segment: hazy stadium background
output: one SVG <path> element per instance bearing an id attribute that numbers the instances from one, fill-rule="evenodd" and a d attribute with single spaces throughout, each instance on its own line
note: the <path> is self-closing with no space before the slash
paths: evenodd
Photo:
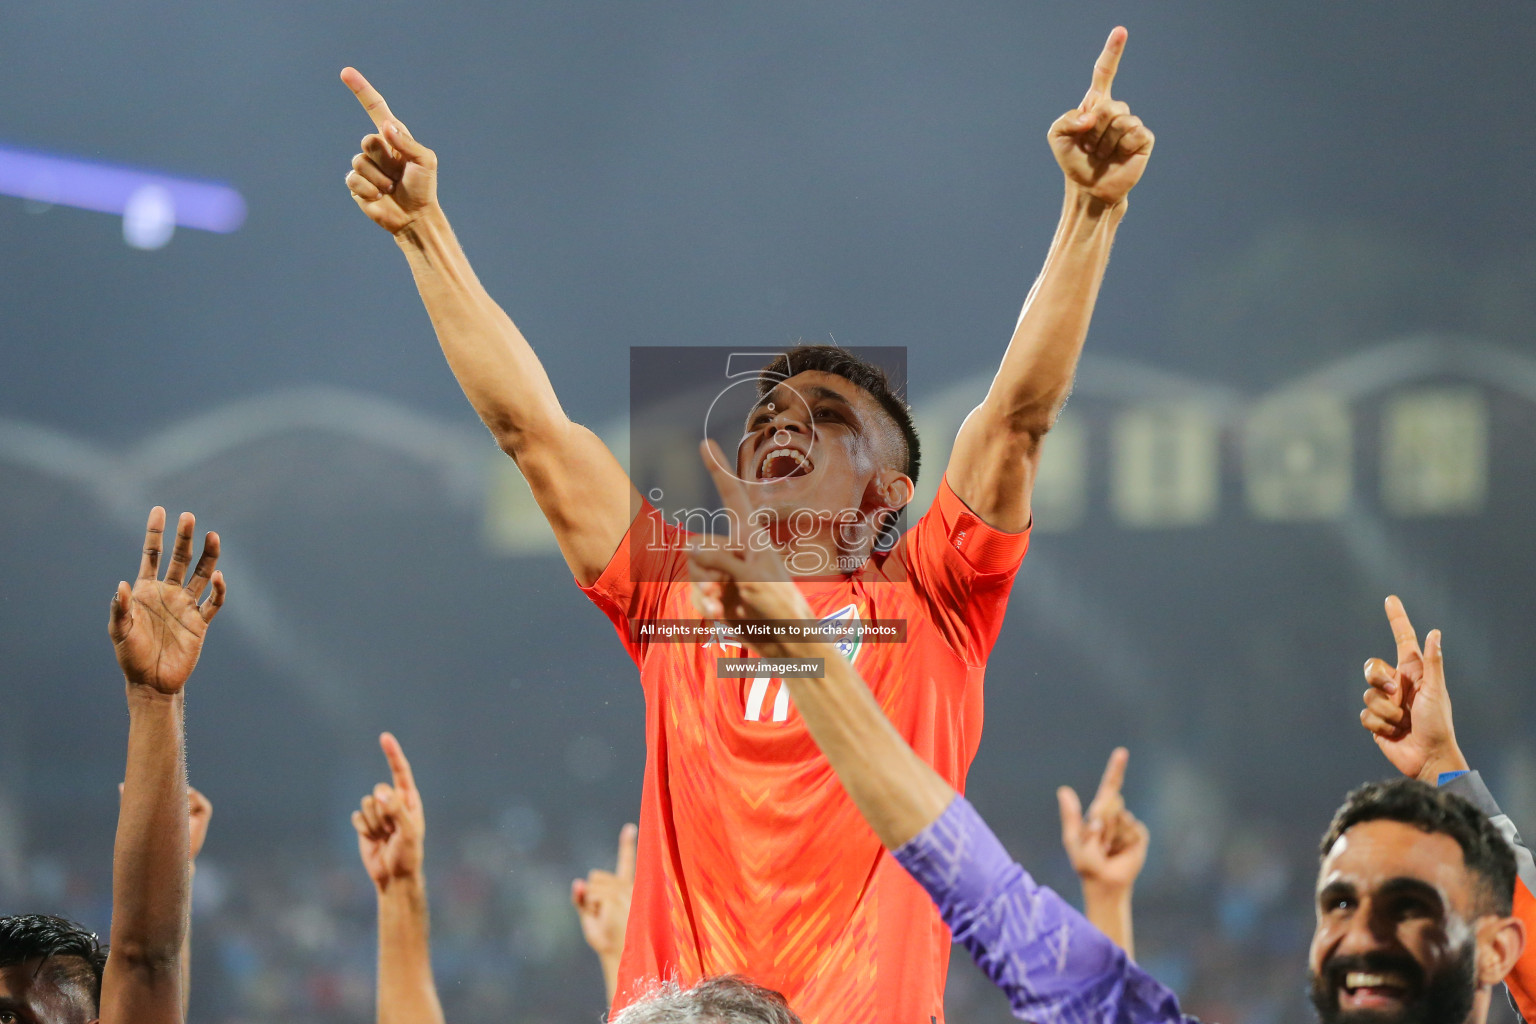
<path id="1" fill-rule="evenodd" d="M 383 768 L 373 737 L 390 727 L 410 751 L 428 802 L 439 968 L 451 1020 L 595 1021 L 602 984 L 567 904 L 569 878 L 611 861 L 614 835 L 637 808 L 644 739 L 637 678 L 603 617 L 577 592 L 514 468 L 497 453 L 451 379 L 395 246 L 354 208 L 341 181 L 368 121 L 335 75 L 355 63 L 442 161 L 441 197 L 482 277 L 541 354 L 567 410 L 625 452 L 628 350 L 635 345 L 773 346 L 804 339 L 905 347 L 932 490 L 958 419 L 981 396 L 1049 240 L 1060 198 L 1045 127 L 1080 98 L 1109 27 L 1132 30 L 1117 90 L 1158 133 L 1157 151 L 1120 234 L 1073 404 L 1043 468 L 1036 535 L 989 671 L 988 726 L 969 792 L 1025 864 L 1077 897 L 1058 839 L 1054 787 L 1091 788 L 1111 745 L 1131 747 L 1129 802 L 1153 827 L 1152 858 L 1136 896 L 1140 958 L 1204 1018 L 1246 1024 L 1309 1020 L 1302 992 L 1314 840 L 1347 787 L 1391 772 L 1356 723 L 1363 658 L 1392 651 L 1380 599 L 1398 592 L 1421 628 L 1443 627 L 1462 745 L 1519 824 L 1536 831 L 1532 504 L 1536 502 L 1536 252 L 1529 203 L 1536 123 L 1528 98 L 1536 9 L 1525 0 L 1479 4 L 915 3 L 87 4 L 73 1 L 0 10 L 0 144 L 226 182 L 245 195 L 249 218 L 230 236 L 182 230 L 158 251 L 130 249 L 115 217 L 0 197 L 0 575 L 0 911 L 62 910 L 106 931 L 110 848 L 126 721 L 104 627 L 111 584 L 133 571 L 144 510 L 157 501 L 223 533 L 231 595 L 188 699 L 190 772 L 217 807 L 198 880 L 193 1021 L 361 1021 L 371 1018 L 372 903 L 346 814 Z M 952 1021 L 1008 1020 L 1004 1003 L 966 961 L 949 981 Z"/>

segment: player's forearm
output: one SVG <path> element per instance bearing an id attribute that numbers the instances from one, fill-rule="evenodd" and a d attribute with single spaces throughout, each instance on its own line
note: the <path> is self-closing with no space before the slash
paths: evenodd
<path id="1" fill-rule="evenodd" d="M 600 954 L 599 959 L 604 979 L 607 1002 L 611 1008 L 617 992 L 620 955 L 616 954 Z"/>
<path id="2" fill-rule="evenodd" d="M 1066 190 L 1061 217 L 1044 266 L 1029 294 L 999 370 L 982 405 L 994 421 L 1017 434 L 1039 437 L 1047 431 L 1069 393 L 1115 236 L 1126 207 L 1124 203 L 1111 207 L 1070 187 Z"/>
<path id="3" fill-rule="evenodd" d="M 470 402 L 503 449 L 515 455 L 526 444 L 564 429 L 569 423 L 543 367 L 523 335 L 479 281 L 440 207 L 435 207 L 394 236 L 407 259 L 447 361 Z"/>
<path id="4" fill-rule="evenodd" d="M 1102 887 L 1085 882 L 1083 886 L 1084 898 L 1084 916 L 1127 954 L 1134 960 L 1134 945 L 1132 925 L 1132 890 L 1127 887 Z"/>
<path id="5" fill-rule="evenodd" d="M 424 880 L 417 879 L 393 879 L 378 900 L 378 939 L 377 1024 L 442 1024 L 444 1019 L 431 968 L 428 906 Z"/>
<path id="6" fill-rule="evenodd" d="M 183 735 L 183 697 L 130 685 L 127 692 L 130 715 L 128 753 L 113 860 L 113 903 L 110 956 L 103 982 L 102 999 L 103 1019 L 112 1024 L 122 1021 L 175 1021 L 181 1018 L 181 980 L 179 964 L 189 904 L 187 795 Z"/>
<path id="7" fill-rule="evenodd" d="M 798 658 L 815 657 L 825 659 L 825 678 L 786 678 L 794 704 L 849 795 L 880 840 L 890 850 L 904 844 L 941 816 L 955 794 L 953 788 L 917 755 L 889 721 L 862 677 L 833 646 L 825 644 L 796 644 L 786 651 L 786 656 Z"/>

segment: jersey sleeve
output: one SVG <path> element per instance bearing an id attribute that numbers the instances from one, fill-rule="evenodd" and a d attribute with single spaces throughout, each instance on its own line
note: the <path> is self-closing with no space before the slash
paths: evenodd
<path id="1" fill-rule="evenodd" d="M 690 534 L 667 522 L 659 511 L 646 502 L 642 506 L 599 578 L 590 585 L 579 588 L 609 618 L 626 650 L 638 666 L 642 662 L 649 647 L 649 641 L 637 638 L 631 631 L 632 621 L 662 618 L 670 588 L 678 581 L 687 579 L 687 545 Z"/>
<path id="2" fill-rule="evenodd" d="M 1181 1024 L 1186 1021 L 1173 992 L 1147 974 L 1116 945 L 1054 891 L 1039 884 L 1008 855 L 992 831 L 964 798 L 956 796 L 942 816 L 893 855 L 931 897 L 955 939 L 1008 998 L 1015 1017 L 1025 1020 L 1109 1024 Z"/>
<path id="3" fill-rule="evenodd" d="M 951 648 L 972 665 L 984 664 L 1001 628 L 1009 592 L 1028 547 L 1030 532 L 1008 533 L 989 526 L 954 493 L 945 478 L 929 510 L 904 537 L 904 561 L 916 594 L 926 603 L 933 621 L 938 624 Z"/>
<path id="4" fill-rule="evenodd" d="M 1477 771 L 1469 771 L 1447 781 L 1442 788 L 1466 799 L 1486 815 L 1511 844 L 1516 857 L 1517 877 L 1513 901 L 1514 914 L 1524 921 L 1528 936 L 1536 937 L 1536 886 L 1536 862 L 1510 819 L 1500 810 Z M 1523 1019 L 1527 1021 L 1536 1020 L 1536 939 L 1528 939 L 1525 951 L 1505 980 L 1511 999 Z"/>

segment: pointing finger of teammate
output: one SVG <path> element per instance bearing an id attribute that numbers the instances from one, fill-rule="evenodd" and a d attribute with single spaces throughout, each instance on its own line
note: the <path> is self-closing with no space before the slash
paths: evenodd
<path id="1" fill-rule="evenodd" d="M 1393 595 L 1386 598 L 1385 607 L 1397 647 L 1398 664 L 1402 664 L 1413 656 L 1421 655 L 1415 631 L 1400 599 Z"/>
<path id="2" fill-rule="evenodd" d="M 1122 26 L 1118 26 L 1112 30 L 1100 55 L 1095 63 L 1091 85 L 1080 106 L 1083 111 L 1087 111 L 1110 96 L 1112 84 L 1128 37 L 1128 31 Z"/>
<path id="3" fill-rule="evenodd" d="M 380 745 L 389 764 L 394 788 L 408 800 L 412 798 L 415 792 L 415 784 L 411 767 L 398 740 L 390 732 L 383 732 L 380 737 Z"/>
<path id="4" fill-rule="evenodd" d="M 616 874 L 623 882 L 632 883 L 635 870 L 637 835 L 638 831 L 637 826 L 633 824 L 625 824 L 622 829 L 619 837 L 618 852 L 616 863 Z"/>
<path id="5" fill-rule="evenodd" d="M 368 81 L 362 74 L 352 67 L 345 67 L 340 74 L 341 80 L 348 86 L 367 112 L 374 123 L 381 131 L 395 119 L 383 97 Z"/>
<path id="6" fill-rule="evenodd" d="M 1122 788 L 1128 757 L 1128 750 L 1123 747 L 1117 747 L 1112 752 L 1104 770 L 1095 799 L 1108 799 L 1119 796 Z"/>
<path id="7" fill-rule="evenodd" d="M 727 512 L 730 531 L 729 543 L 733 547 L 740 547 L 749 531 L 750 515 L 751 511 L 743 483 L 728 468 L 722 449 L 712 440 L 707 440 L 701 444 L 701 454 Z"/>

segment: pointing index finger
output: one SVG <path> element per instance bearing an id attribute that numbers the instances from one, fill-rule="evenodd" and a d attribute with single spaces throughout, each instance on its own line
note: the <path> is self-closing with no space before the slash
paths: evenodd
<path id="1" fill-rule="evenodd" d="M 386 732 L 380 735 L 380 745 L 390 766 L 394 788 L 404 793 L 415 793 L 415 787 L 412 769 L 399 742 L 391 733 Z"/>
<path id="2" fill-rule="evenodd" d="M 1122 26 L 1117 26 L 1112 30 L 1100 55 L 1095 63 L 1091 86 L 1081 105 L 1082 110 L 1087 111 L 1101 100 L 1110 97 L 1111 88 L 1128 36 L 1127 30 Z"/>
<path id="3" fill-rule="evenodd" d="M 383 97 L 356 68 L 348 67 L 341 72 L 341 79 L 348 86 L 365 109 L 376 126 L 381 130 L 395 119 Z"/>
<path id="4" fill-rule="evenodd" d="M 1401 601 L 1394 595 L 1387 598 L 1385 604 L 1386 611 L 1397 647 L 1397 656 L 1399 665 L 1403 664 L 1410 656 L 1420 655 L 1416 633 Z"/>
<path id="5" fill-rule="evenodd" d="M 616 875 L 625 882 L 633 882 L 635 869 L 636 855 L 637 827 L 632 824 L 626 824 L 622 829 L 620 834 L 616 864 Z"/>
<path id="6" fill-rule="evenodd" d="M 719 445 L 712 440 L 707 440 L 701 444 L 701 454 L 728 514 L 727 519 L 731 533 L 728 541 L 733 548 L 739 545 L 750 531 L 751 515 L 750 503 L 741 481 L 734 473 L 727 469 L 724 454 Z"/>
<path id="7" fill-rule="evenodd" d="M 1123 747 L 1118 747 L 1111 754 L 1103 774 L 1098 790 L 1097 797 L 1103 797 L 1120 794 L 1128 760 L 1128 750 Z"/>

